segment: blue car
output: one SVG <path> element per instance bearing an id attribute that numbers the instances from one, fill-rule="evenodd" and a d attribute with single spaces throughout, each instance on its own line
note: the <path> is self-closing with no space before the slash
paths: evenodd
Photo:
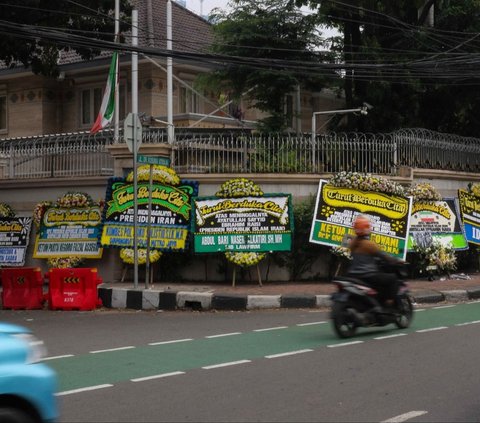
<path id="1" fill-rule="evenodd" d="M 51 422 L 56 420 L 58 416 L 55 394 L 57 387 L 57 380 L 55 372 L 44 364 L 38 362 L 44 357 L 45 351 L 43 343 L 33 336 L 27 328 L 5 323 L 0 323 L 0 423 L 9 423 Z"/>

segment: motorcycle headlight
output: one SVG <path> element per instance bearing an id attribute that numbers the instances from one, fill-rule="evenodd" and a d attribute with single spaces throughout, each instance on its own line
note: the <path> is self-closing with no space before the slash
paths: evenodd
<path id="1" fill-rule="evenodd" d="M 47 353 L 44 342 L 36 338 L 34 335 L 26 333 L 13 335 L 18 339 L 27 344 L 27 352 L 28 350 L 26 361 L 30 364 L 36 363 L 40 361 L 46 357 Z"/>

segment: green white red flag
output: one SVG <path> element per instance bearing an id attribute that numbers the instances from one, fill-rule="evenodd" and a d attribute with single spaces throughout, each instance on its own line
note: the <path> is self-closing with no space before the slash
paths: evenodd
<path id="1" fill-rule="evenodd" d="M 106 87 L 102 101 L 99 113 L 93 126 L 89 133 L 93 134 L 103 129 L 110 124 L 114 116 L 115 104 L 115 92 L 118 88 L 118 53 L 114 51 L 112 58 Z"/>

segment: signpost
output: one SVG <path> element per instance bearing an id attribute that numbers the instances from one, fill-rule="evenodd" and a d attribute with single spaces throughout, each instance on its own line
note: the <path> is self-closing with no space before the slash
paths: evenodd
<path id="1" fill-rule="evenodd" d="M 142 132 L 143 130 L 141 122 L 137 114 L 129 113 L 124 121 L 124 138 L 130 152 L 134 152 L 134 144 L 137 153 L 142 141 Z"/>
<path id="2" fill-rule="evenodd" d="M 134 288 L 138 289 L 138 252 L 137 229 L 138 210 L 137 207 L 137 155 L 142 139 L 142 126 L 137 114 L 138 113 L 129 113 L 124 122 L 124 135 L 125 141 L 129 149 L 133 154 L 134 197 Z M 134 109 L 133 105 L 131 109 Z"/>
<path id="3" fill-rule="evenodd" d="M 152 198 L 153 170 L 153 165 L 157 165 L 170 166 L 170 158 L 164 157 L 151 156 L 141 155 L 137 155 L 137 163 L 142 164 L 149 164 L 149 196 L 148 207 L 147 230 L 146 262 L 145 281 L 145 288 L 149 290 L 150 278 L 150 244 L 151 222 Z"/>
<path id="4" fill-rule="evenodd" d="M 171 162 L 170 158 L 166 157 L 148 156 L 142 155 L 138 155 L 137 157 L 137 161 L 139 164 L 160 165 L 166 166 L 169 167 Z"/>

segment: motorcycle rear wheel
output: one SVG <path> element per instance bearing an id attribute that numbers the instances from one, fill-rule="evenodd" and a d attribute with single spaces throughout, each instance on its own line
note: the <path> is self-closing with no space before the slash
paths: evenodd
<path id="1" fill-rule="evenodd" d="M 412 302 L 409 296 L 406 295 L 399 298 L 398 315 L 396 316 L 395 323 L 399 329 L 404 329 L 409 327 L 413 318 L 413 307 Z"/>
<path id="2" fill-rule="evenodd" d="M 347 338 L 352 337 L 355 333 L 357 328 L 357 324 L 355 320 L 354 314 L 349 311 L 353 307 L 347 302 L 334 302 L 332 308 L 332 317 L 334 329 L 337 335 L 341 338 Z"/>

